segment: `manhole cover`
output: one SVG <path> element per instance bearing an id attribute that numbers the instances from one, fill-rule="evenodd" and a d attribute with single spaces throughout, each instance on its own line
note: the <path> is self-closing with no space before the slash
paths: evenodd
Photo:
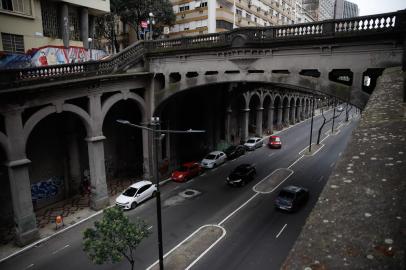
<path id="1" fill-rule="evenodd" d="M 178 195 L 184 198 L 190 199 L 191 198 L 199 195 L 200 194 L 202 193 L 198 191 L 193 189 L 188 189 L 183 191 L 179 193 L 178 194 Z"/>

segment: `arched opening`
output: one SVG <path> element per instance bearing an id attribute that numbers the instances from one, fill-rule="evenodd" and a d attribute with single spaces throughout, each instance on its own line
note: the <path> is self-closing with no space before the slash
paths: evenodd
<path id="1" fill-rule="evenodd" d="M 243 126 L 244 110 L 246 107 L 245 101 L 243 95 L 240 94 L 232 98 L 230 107 L 232 111 L 231 114 L 230 130 L 231 136 L 231 140 L 234 144 L 238 144 L 244 139 L 243 136 L 244 136 L 243 131 Z"/>
<path id="2" fill-rule="evenodd" d="M 273 118 L 273 112 L 271 109 L 272 105 L 271 107 L 272 102 L 271 97 L 270 95 L 266 95 L 263 102 L 263 125 L 265 129 L 265 133 L 268 134 L 270 134 L 272 129 L 271 124 L 272 126 Z M 271 123 L 270 121 L 271 119 Z"/>
<path id="3" fill-rule="evenodd" d="M 262 125 L 262 122 L 260 123 L 257 122 L 258 117 L 258 113 L 263 113 L 258 111 L 260 107 L 260 99 L 258 95 L 256 94 L 255 94 L 251 96 L 249 103 L 249 110 L 250 108 L 249 115 L 249 123 L 248 130 L 250 135 L 260 136 L 263 134 L 256 134 L 258 129 L 257 128 L 258 125 Z"/>
<path id="4" fill-rule="evenodd" d="M 54 113 L 47 116 L 35 125 L 28 138 L 26 145 L 27 158 L 31 160 L 29 168 L 33 206 L 36 211 L 39 227 L 40 227 L 51 221 L 41 219 L 46 207 L 54 204 L 68 198 L 85 193 L 83 187 L 83 183 L 89 176 L 89 169 L 87 145 L 85 141 L 87 134 L 86 129 L 81 118 L 70 112 Z"/>
<path id="5" fill-rule="evenodd" d="M 8 175 L 8 169 L 5 165 L 7 161 L 6 152 L 0 146 L 0 183 L 2 192 L 0 192 L 0 237 L 1 241 L 0 244 L 4 245 L 13 241 L 14 235 L 14 228 L 13 209 L 9 178 Z"/>
<path id="6" fill-rule="evenodd" d="M 104 152 L 106 176 L 107 185 L 111 194 L 119 192 L 125 185 L 135 178 L 142 178 L 144 172 L 143 169 L 144 162 L 143 155 L 142 129 L 130 127 L 118 124 L 116 120 L 120 119 L 127 120 L 134 124 L 143 125 L 142 120 L 142 114 L 136 102 L 132 99 L 126 100 L 120 100 L 113 104 L 108 111 L 103 121 L 103 133 L 106 138 L 104 142 Z"/>

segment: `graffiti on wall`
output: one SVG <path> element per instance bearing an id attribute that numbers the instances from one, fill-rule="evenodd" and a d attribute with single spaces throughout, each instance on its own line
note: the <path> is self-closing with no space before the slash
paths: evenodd
<path id="1" fill-rule="evenodd" d="M 62 188 L 63 178 L 59 177 L 50 177 L 52 178 L 42 181 L 41 181 L 31 185 L 31 189 L 32 201 L 35 203 L 41 200 L 46 199 L 44 200 L 50 199 L 55 197 L 60 193 Z"/>
<path id="2" fill-rule="evenodd" d="M 18 54 L 14 53 L 0 52 L 0 68 L 18 68 L 35 67 L 55 65 L 73 63 L 78 63 L 85 62 L 91 60 L 99 60 L 105 58 L 107 55 L 107 53 L 101 50 L 87 50 L 82 47 L 71 47 L 67 49 L 62 46 L 45 46 L 47 47 L 35 48 L 30 50 L 25 54 Z"/>

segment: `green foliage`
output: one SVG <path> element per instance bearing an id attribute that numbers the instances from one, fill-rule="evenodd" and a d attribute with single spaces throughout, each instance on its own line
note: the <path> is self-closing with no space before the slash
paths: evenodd
<path id="1" fill-rule="evenodd" d="M 143 220 L 137 219 L 135 223 L 131 223 L 128 218 L 123 213 L 121 209 L 115 207 L 104 210 L 102 219 L 94 224 L 95 228 L 89 228 L 85 230 L 83 239 L 84 249 L 94 264 L 102 264 L 109 261 L 116 263 L 120 261 L 125 257 L 133 268 L 134 262 L 133 253 L 142 240 L 150 235 L 150 231 L 147 229 L 147 225 Z"/>

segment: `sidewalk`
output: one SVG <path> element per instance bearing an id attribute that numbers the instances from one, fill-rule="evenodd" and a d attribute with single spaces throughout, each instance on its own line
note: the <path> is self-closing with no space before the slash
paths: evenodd
<path id="1" fill-rule="evenodd" d="M 37 220 L 37 224 L 40 236 L 39 241 L 43 241 L 59 232 L 76 224 L 100 212 L 90 209 L 90 198 L 89 194 L 82 195 L 77 195 L 73 197 L 59 202 L 50 206 L 40 209 L 36 211 Z M 115 205 L 115 197 L 133 182 L 133 178 L 118 178 L 113 180 L 108 181 L 108 186 L 110 205 Z M 17 252 L 31 246 L 32 244 L 25 247 L 19 247 L 14 244 L 12 236 L 7 238 L 7 243 L 0 245 L 0 261 Z M 62 216 L 64 225 L 56 229 L 55 221 L 57 216 Z M 1 235 L 6 235 L 13 236 L 13 227 L 4 230 Z M 5 242 L 6 238 L 1 240 Z"/>

